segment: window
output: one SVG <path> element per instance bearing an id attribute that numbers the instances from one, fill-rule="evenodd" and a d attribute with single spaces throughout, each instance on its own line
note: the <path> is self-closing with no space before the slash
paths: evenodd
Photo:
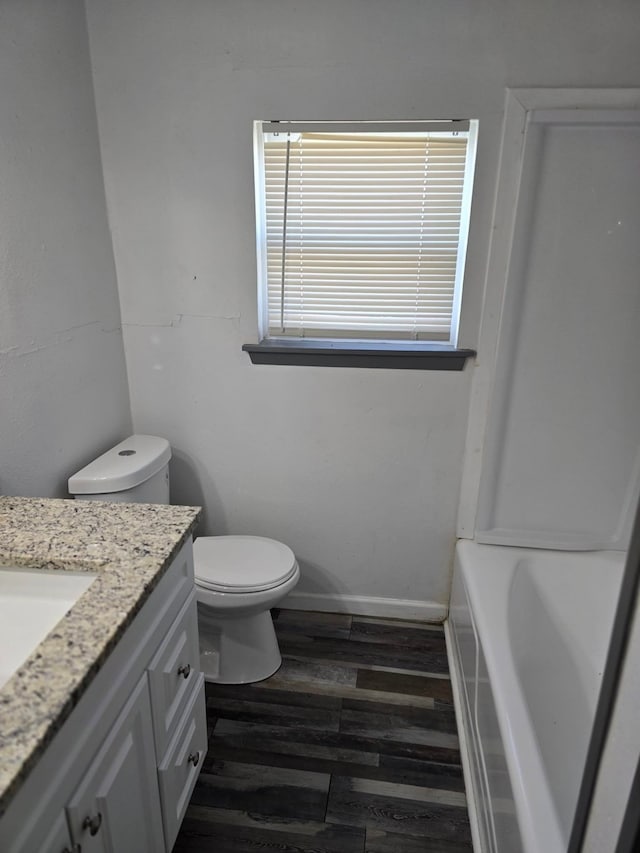
<path id="1" fill-rule="evenodd" d="M 263 342 L 312 346 L 324 343 L 342 350 L 359 346 L 371 351 L 403 343 L 403 352 L 432 345 L 456 348 L 475 155 L 476 121 L 399 123 L 345 123 L 255 122 L 255 146 L 260 337 Z"/>

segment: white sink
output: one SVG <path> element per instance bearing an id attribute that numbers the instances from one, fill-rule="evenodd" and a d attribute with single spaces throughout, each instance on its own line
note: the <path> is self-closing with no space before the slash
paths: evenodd
<path id="1" fill-rule="evenodd" d="M 88 588 L 97 575 L 88 573 L 7 567 L 0 567 L 0 689 L 9 679 Z"/>

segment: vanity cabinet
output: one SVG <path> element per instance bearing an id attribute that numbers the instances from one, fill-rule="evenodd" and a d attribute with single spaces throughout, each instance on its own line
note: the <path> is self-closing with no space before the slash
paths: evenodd
<path id="1" fill-rule="evenodd" d="M 65 813 L 61 812 L 46 830 L 38 836 L 38 840 L 34 839 L 27 839 L 28 843 L 32 844 L 31 850 L 41 853 L 81 853 L 76 846 L 74 851 L 72 844 Z M 23 845 L 24 850 L 30 849 Z"/>
<path id="2" fill-rule="evenodd" d="M 191 540 L 183 547 L 14 798 L 0 822 L 0 851 L 9 853 L 170 853 L 208 747 L 203 677 L 199 672 L 199 654 Z"/>

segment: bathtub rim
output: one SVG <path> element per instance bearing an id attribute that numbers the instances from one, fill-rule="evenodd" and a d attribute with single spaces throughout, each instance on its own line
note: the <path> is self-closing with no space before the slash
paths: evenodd
<path id="1" fill-rule="evenodd" d="M 485 603 L 487 609 L 473 609 L 473 603 L 487 590 L 482 590 L 478 572 L 467 572 L 459 561 L 463 584 L 468 594 L 472 615 L 490 679 L 490 685 L 510 779 L 523 847 L 526 853 L 539 853 L 543 850 L 549 853 L 560 853 L 565 845 L 556 809 L 549 792 L 545 771 L 532 728 L 530 717 L 513 661 L 507 646 L 495 642 L 492 638 L 494 632 L 504 639 L 509 637 L 509 627 L 507 617 L 508 594 L 513 568 L 510 562 L 497 568 L 492 567 L 494 573 L 510 571 L 509 579 L 500 589 L 500 600 L 494 594 Z"/>
<path id="2" fill-rule="evenodd" d="M 508 645 L 497 642 L 497 636 L 508 637 L 508 594 L 517 565 L 525 558 L 557 554 L 558 558 L 566 557 L 568 553 L 508 545 L 495 545 L 462 539 L 455 544 L 454 573 L 458 571 L 467 596 L 472 618 L 488 672 L 515 805 L 516 813 L 524 850 L 528 853 L 566 851 L 569 840 L 562 830 L 559 816 L 548 785 L 547 777 L 525 699 Z M 595 553 L 619 560 L 621 577 L 623 564 L 621 551 L 607 550 Z M 493 595 L 486 595 L 489 587 L 493 590 Z M 492 559 L 488 564 L 486 559 L 490 554 Z M 483 563 L 481 571 L 475 570 Z M 579 552 L 584 559 L 585 552 Z"/>
<path id="3" fill-rule="evenodd" d="M 483 833 L 480 827 L 481 823 L 480 812 L 478 801 L 482 798 L 482 793 L 476 789 L 472 767 L 474 761 L 473 730 L 467 731 L 465 710 L 466 700 L 464 696 L 463 677 L 459 661 L 458 645 L 454 630 L 448 617 L 444 624 L 445 639 L 459 742 L 468 813 L 472 839 L 472 845 L 474 853 L 489 853 L 489 849 L 483 842 Z M 492 853 L 495 851 L 495 844 L 493 826 L 489 830 L 491 837 L 489 842 Z M 481 771 L 486 776 L 483 761 Z"/>

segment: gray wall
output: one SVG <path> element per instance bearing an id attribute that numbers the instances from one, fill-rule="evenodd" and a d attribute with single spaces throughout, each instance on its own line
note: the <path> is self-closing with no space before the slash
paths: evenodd
<path id="1" fill-rule="evenodd" d="M 107 220 L 84 10 L 82 0 L 3 0 L 0 11 L 0 490 L 6 494 L 65 496 L 67 476 L 131 428 L 131 422 L 113 255 Z"/>
<path id="2" fill-rule="evenodd" d="M 349 596 L 374 610 L 376 598 L 446 603 L 469 398 L 470 372 L 451 374 L 251 366 L 239 347 L 257 338 L 251 120 L 258 118 L 391 119 L 473 117 L 481 121 L 460 344 L 475 345 L 481 312 L 505 86 L 620 86 L 637 84 L 640 20 L 635 5 L 626 2 L 499 0 L 323 0 L 189 0 L 178 5 L 168 0 L 88 0 L 89 31 L 108 201 L 112 222 L 135 429 L 167 435 L 176 450 L 174 499 L 207 504 L 207 532 L 257 533 L 280 538 L 292 545 L 303 562 L 302 592 Z"/>

